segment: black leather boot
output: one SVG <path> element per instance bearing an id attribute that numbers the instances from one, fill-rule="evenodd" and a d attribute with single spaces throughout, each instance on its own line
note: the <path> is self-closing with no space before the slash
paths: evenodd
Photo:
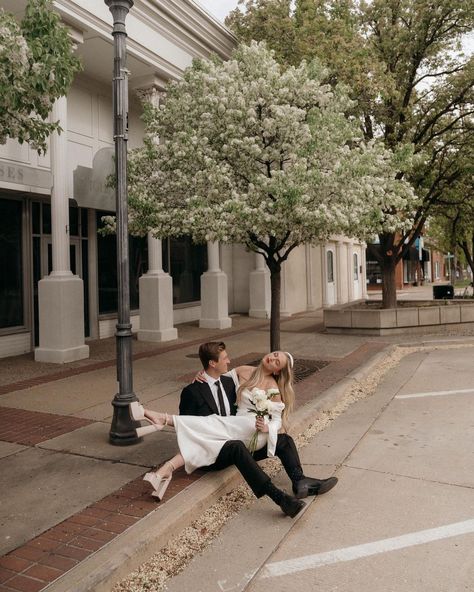
<path id="1" fill-rule="evenodd" d="M 337 484 L 338 480 L 336 477 L 331 477 L 323 480 L 307 477 L 305 477 L 293 483 L 293 492 L 296 498 L 301 499 L 306 497 L 309 495 L 321 495 L 327 492 Z"/>
<path id="2" fill-rule="evenodd" d="M 302 510 L 305 505 L 303 501 L 297 499 L 287 494 L 273 485 L 273 483 L 269 480 L 265 485 L 263 489 L 263 493 L 268 496 L 278 505 L 287 516 L 294 517 Z"/>

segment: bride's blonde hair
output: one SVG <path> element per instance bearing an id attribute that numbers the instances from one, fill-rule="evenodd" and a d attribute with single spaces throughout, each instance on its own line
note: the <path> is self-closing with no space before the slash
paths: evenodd
<path id="1" fill-rule="evenodd" d="M 288 417 L 294 406 L 295 394 L 293 388 L 293 376 L 292 361 L 286 352 L 283 352 L 287 359 L 287 364 L 282 368 L 278 374 L 274 374 L 273 376 L 277 383 L 281 399 L 285 406 L 282 415 L 282 424 L 285 431 L 288 426 Z M 244 389 L 252 390 L 265 380 L 265 374 L 263 368 L 263 358 L 259 365 L 254 369 L 249 378 L 240 385 L 237 392 L 237 401 L 240 402 L 241 394 Z"/>

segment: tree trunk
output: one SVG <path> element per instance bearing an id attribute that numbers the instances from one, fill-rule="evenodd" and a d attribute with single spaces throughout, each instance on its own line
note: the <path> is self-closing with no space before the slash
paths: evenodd
<path id="1" fill-rule="evenodd" d="M 280 312 L 281 290 L 281 268 L 278 264 L 270 268 L 271 294 L 271 308 L 270 331 L 270 347 L 271 351 L 276 351 L 280 349 Z"/>
<path id="2" fill-rule="evenodd" d="M 382 308 L 397 308 L 396 276 L 396 264 L 395 257 L 391 256 L 385 256 L 383 262 L 382 271 L 383 275 L 382 294 Z"/>

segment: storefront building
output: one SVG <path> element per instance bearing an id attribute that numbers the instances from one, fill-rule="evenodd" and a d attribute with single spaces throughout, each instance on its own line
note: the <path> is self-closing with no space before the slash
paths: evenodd
<path id="1" fill-rule="evenodd" d="M 0 149 L 0 358 L 33 351 L 36 360 L 61 363 L 88 357 L 88 340 L 109 337 L 115 333 L 117 302 L 116 252 L 115 237 L 101 235 L 102 217 L 115 212 L 115 196 L 106 179 L 113 171 L 113 119 L 111 86 L 113 58 L 112 17 L 103 0 L 57 0 L 55 6 L 70 29 L 84 67 L 67 96 L 56 102 L 52 115 L 65 131 L 52 135 L 47 155 L 39 155 L 27 145 L 9 139 Z M 130 237 L 130 286 L 133 329 L 140 339 L 155 341 L 176 339 L 178 324 L 197 320 L 202 327 L 223 328 L 231 326 L 231 313 L 243 313 L 262 318 L 270 316 L 270 281 L 263 259 L 236 245 L 193 245 L 188 237 L 160 241 L 151 237 Z M 235 45 L 235 38 L 224 26 L 190 0 L 152 2 L 137 0 L 127 19 L 129 86 L 129 149 L 140 145 L 143 134 L 142 100 L 155 101 L 169 80 L 178 78 L 195 56 L 206 57 L 214 52 L 226 59 Z M 320 247 L 303 246 L 293 252 L 284 269 L 282 288 L 282 315 L 288 315 L 365 296 L 365 247 L 343 236 Z M 21 16 L 26 0 L 0 0 L 1 7 Z"/>

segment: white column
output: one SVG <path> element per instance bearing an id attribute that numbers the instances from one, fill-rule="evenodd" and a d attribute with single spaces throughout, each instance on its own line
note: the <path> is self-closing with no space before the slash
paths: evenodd
<path id="1" fill-rule="evenodd" d="M 336 304 L 343 304 L 342 282 L 343 278 L 342 269 L 343 269 L 342 262 L 342 255 L 343 241 L 337 241 L 336 246 L 336 262 L 335 269 L 336 291 Z"/>
<path id="2" fill-rule="evenodd" d="M 69 211 L 67 177 L 67 130 L 66 126 L 67 118 L 67 97 L 61 97 L 53 104 L 52 117 L 54 121 L 59 120 L 63 129 L 62 134 L 52 133 L 50 140 L 51 168 L 53 183 L 51 194 L 52 250 L 52 269 L 51 276 L 72 276 L 70 269 L 69 234 Z"/>
<path id="3" fill-rule="evenodd" d="M 140 326 L 137 336 L 138 340 L 146 341 L 161 342 L 177 339 L 178 334 L 173 325 L 174 318 L 173 307 L 173 288 L 171 276 L 162 269 L 162 245 L 161 240 L 154 238 L 149 232 L 148 237 L 148 259 L 149 267 L 148 272 L 139 278 Z M 137 89 L 139 96 L 143 102 L 147 102 L 156 108 L 159 108 L 160 95 L 163 88 L 153 80 L 149 85 L 143 88 Z M 158 142 L 158 138 L 154 138 L 154 142 Z"/>
<path id="4" fill-rule="evenodd" d="M 348 289 L 348 301 L 351 302 L 354 298 L 354 281 L 353 258 L 353 252 L 354 250 L 352 241 L 347 244 L 347 267 Z"/>
<path id="5" fill-rule="evenodd" d="M 140 328 L 137 335 L 137 340 L 160 342 L 177 339 L 178 335 L 177 331 L 173 326 L 173 292 L 171 276 L 163 271 L 162 264 L 162 245 L 161 240 L 154 238 L 149 232 L 148 237 L 148 252 L 149 268 L 148 272 L 139 278 L 140 314 Z"/>
<path id="6" fill-rule="evenodd" d="M 201 276 L 201 309 L 200 328 L 210 328 L 223 329 L 231 327 L 232 323 L 231 319 L 228 315 L 228 299 L 227 276 L 220 268 L 219 257 L 219 242 L 208 242 L 207 246 L 208 252 L 208 271 Z"/>
<path id="7" fill-rule="evenodd" d="M 35 349 L 35 361 L 55 363 L 65 363 L 89 357 L 89 348 L 84 342 L 84 307 L 83 282 L 78 276 L 74 276 L 70 271 L 69 250 L 70 246 L 69 231 L 69 210 L 67 173 L 68 169 L 67 154 L 67 97 L 61 97 L 55 103 L 52 110 L 52 120 L 59 120 L 62 130 L 61 134 L 55 132 L 50 136 L 51 169 L 53 184 L 51 195 L 52 239 L 52 273 L 38 283 L 39 310 L 39 347 Z"/>
<path id="8" fill-rule="evenodd" d="M 254 253 L 255 263 L 255 269 L 249 273 L 249 292 L 250 300 L 249 317 L 270 319 L 271 296 L 270 273 L 262 255 L 258 253 Z"/>

